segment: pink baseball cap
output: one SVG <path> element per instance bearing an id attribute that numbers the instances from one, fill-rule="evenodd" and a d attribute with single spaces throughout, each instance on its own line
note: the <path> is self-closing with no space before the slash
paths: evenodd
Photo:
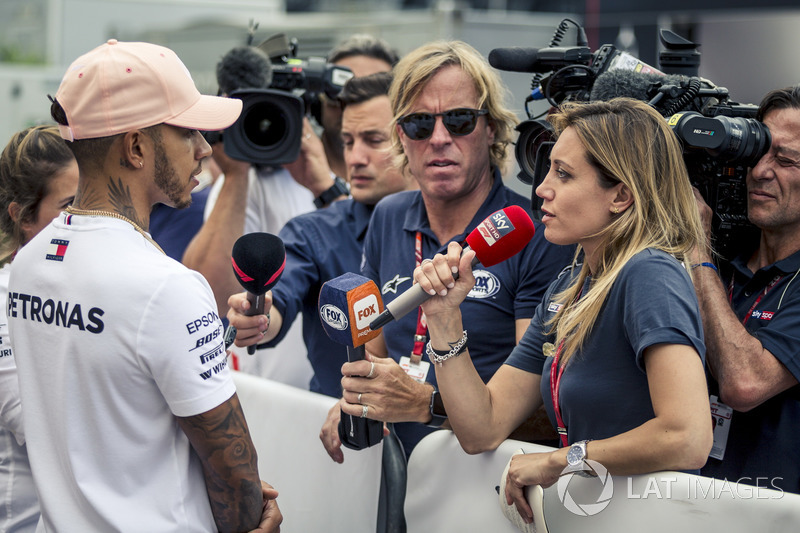
<path id="1" fill-rule="evenodd" d="M 172 50 L 155 44 L 140 42 L 122 42 L 112 39 L 75 60 L 65 74 L 55 97 L 64 110 L 70 126 L 60 126 L 61 136 L 68 141 L 110 136 L 163 123 L 188 129 L 207 130 L 223 130 L 236 121 L 242 109 L 241 99 L 202 95 L 198 91 L 187 68 Z"/>

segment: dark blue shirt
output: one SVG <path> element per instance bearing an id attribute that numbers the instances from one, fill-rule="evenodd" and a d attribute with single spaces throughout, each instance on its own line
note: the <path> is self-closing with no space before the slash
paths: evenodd
<path id="1" fill-rule="evenodd" d="M 373 207 L 348 199 L 335 202 L 327 208 L 298 216 L 289 220 L 279 233 L 286 250 L 286 266 L 279 282 L 273 289 L 273 305 L 283 316 L 283 324 L 277 336 L 262 347 L 272 347 L 282 340 L 298 313 L 303 314 L 303 335 L 314 374 L 310 383 L 310 390 L 339 398 L 341 394 L 341 365 L 347 361 L 346 346 L 332 342 L 323 329 L 318 312 L 318 299 L 321 286 L 327 281 L 348 272 L 358 273 L 362 254 L 363 243 Z"/>
<path id="2" fill-rule="evenodd" d="M 770 488 L 779 488 L 785 491 L 800 493 L 800 454 L 797 449 L 800 442 L 800 385 L 796 385 L 747 412 L 733 411 L 725 453 L 722 461 L 710 457 L 702 471 L 704 475 Z M 734 312 L 742 321 L 760 294 L 762 298 L 752 311 L 745 326 L 748 332 L 759 340 L 764 348 L 774 355 L 796 379 L 800 381 L 800 275 L 800 251 L 786 258 L 752 273 L 747 266 L 747 257 L 742 256 L 732 261 L 734 283 L 732 301 Z M 718 395 L 718 386 L 712 377 L 710 384 L 712 393 Z M 779 277 L 780 281 L 763 294 L 772 281 Z"/>
<path id="3" fill-rule="evenodd" d="M 203 224 L 204 220 L 204 210 L 211 187 L 207 187 L 199 191 L 192 193 L 192 203 L 187 209 L 177 209 L 161 204 L 156 204 L 151 212 L 149 227 L 150 234 L 168 256 L 180 262 L 187 246 Z"/>
<path id="4" fill-rule="evenodd" d="M 705 353 L 701 320 L 697 298 L 689 275 L 678 261 L 664 252 L 649 249 L 635 255 L 623 268 L 612 287 L 582 350 L 573 355 L 562 375 L 559 396 L 561 413 L 567 429 L 569 443 L 613 437 L 639 426 L 654 417 L 643 357 L 645 347 L 660 343 L 689 345 L 696 349 L 702 359 Z M 555 344 L 556 340 L 546 324 L 559 309 L 554 297 L 574 282 L 578 268 L 566 271 L 550 287 L 520 343 L 505 363 L 529 372 L 542 375 L 541 391 L 545 407 L 554 426 L 556 422 L 550 388 L 550 368 L 554 358 L 544 356 L 543 343 Z M 587 278 L 583 294 L 588 292 L 591 278 Z"/>
<path id="5" fill-rule="evenodd" d="M 468 333 L 468 346 L 473 363 L 484 381 L 488 381 L 516 344 L 516 320 L 530 318 L 549 284 L 573 257 L 574 247 L 553 245 L 545 240 L 542 223 L 534 221 L 536 231 L 531 241 L 520 253 L 505 261 L 488 268 L 478 264 L 474 270 L 476 285 L 461 306 L 464 326 Z M 429 258 L 446 248 L 447 243 L 440 243 L 430 228 L 423 200 L 420 191 L 407 191 L 386 197 L 376 206 L 364 246 L 363 274 L 375 281 L 382 293 L 384 304 L 388 303 L 411 286 L 415 263 L 415 241 L 417 231 L 422 235 L 422 258 Z M 499 174 L 495 172 L 493 186 L 487 198 L 463 233 L 452 240 L 461 242 L 480 223 L 492 213 L 510 205 L 520 205 L 530 214 L 530 200 L 505 187 Z M 413 312 L 383 327 L 383 336 L 390 356 L 397 361 L 412 352 L 418 313 Z M 395 428 L 407 454 L 432 429 L 418 423 L 395 423 Z M 426 380 L 435 385 L 435 373 L 431 367 Z"/>

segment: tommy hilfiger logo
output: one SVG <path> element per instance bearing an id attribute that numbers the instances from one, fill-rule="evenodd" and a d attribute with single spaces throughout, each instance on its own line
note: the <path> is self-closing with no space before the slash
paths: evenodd
<path id="1" fill-rule="evenodd" d="M 59 239 L 52 239 L 48 248 L 46 256 L 47 260 L 59 261 L 63 261 L 65 255 L 70 241 Z"/>

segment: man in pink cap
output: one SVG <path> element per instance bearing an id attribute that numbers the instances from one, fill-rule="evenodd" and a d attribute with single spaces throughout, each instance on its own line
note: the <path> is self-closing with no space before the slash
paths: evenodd
<path id="1" fill-rule="evenodd" d="M 212 152 L 198 130 L 221 130 L 234 123 L 241 110 L 241 100 L 200 95 L 182 61 L 169 49 L 146 43 L 127 43 L 111 40 L 77 59 L 67 70 L 50 110 L 78 163 L 80 175 L 75 201 L 17 255 L 9 286 L 9 324 L 15 343 L 30 462 L 41 503 L 40 531 L 277 531 L 282 518 L 275 501 L 277 492 L 259 479 L 256 452 L 226 363 L 223 330 L 207 280 L 164 255 L 148 233 L 149 213 L 157 201 L 176 207 L 188 207 L 202 159 Z"/>

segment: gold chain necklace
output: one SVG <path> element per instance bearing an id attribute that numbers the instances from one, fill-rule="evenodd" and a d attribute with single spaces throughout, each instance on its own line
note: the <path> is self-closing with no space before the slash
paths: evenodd
<path id="1" fill-rule="evenodd" d="M 162 248 L 153 240 L 151 236 L 136 223 L 128 218 L 118 213 L 100 210 L 88 210 L 76 208 L 72 206 L 68 206 L 65 211 L 70 214 L 92 216 L 104 216 L 122 220 L 128 223 L 151 243 L 160 251 L 166 255 Z"/>

